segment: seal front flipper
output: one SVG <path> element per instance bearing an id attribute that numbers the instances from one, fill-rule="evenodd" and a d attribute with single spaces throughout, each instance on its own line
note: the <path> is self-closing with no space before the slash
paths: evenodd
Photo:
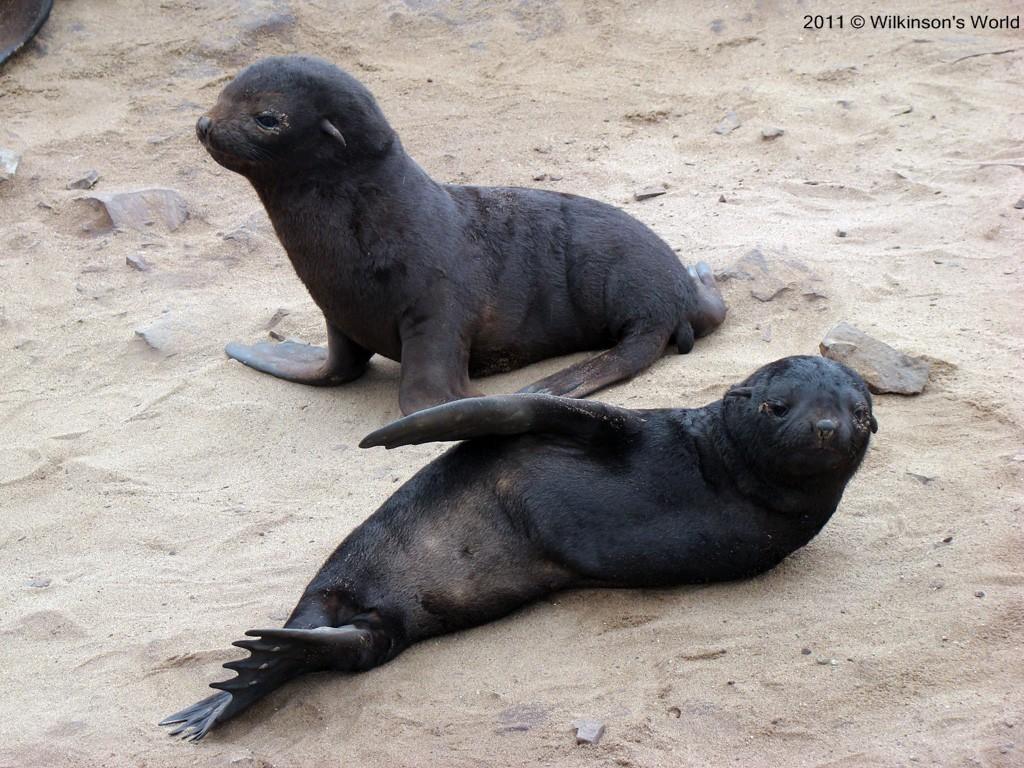
<path id="1" fill-rule="evenodd" d="M 285 380 L 317 386 L 335 386 L 355 380 L 365 372 L 368 361 L 373 353 L 361 347 L 328 323 L 328 348 L 288 341 L 278 343 L 264 342 L 249 346 L 233 342 L 226 346 L 225 351 L 228 356 L 252 368 Z"/>
<path id="2" fill-rule="evenodd" d="M 424 410 L 398 420 L 370 434 L 361 441 L 360 448 L 383 446 L 389 449 L 404 445 L 463 440 L 486 436 L 531 433 L 550 433 L 582 442 L 604 437 L 621 439 L 638 431 L 643 426 L 643 419 L 631 411 L 602 403 L 543 395 L 516 394 L 460 400 Z"/>
<path id="3" fill-rule="evenodd" d="M 374 663 L 373 631 L 347 624 L 341 627 L 320 627 L 312 629 L 272 629 L 250 630 L 244 634 L 259 639 L 235 641 L 233 645 L 246 649 L 252 654 L 247 658 L 228 662 L 222 666 L 238 673 L 237 677 L 210 685 L 220 691 L 160 721 L 159 726 L 173 726 L 170 735 L 193 741 L 201 740 L 215 725 L 233 717 L 289 680 L 303 673 L 329 669 L 356 671 Z"/>

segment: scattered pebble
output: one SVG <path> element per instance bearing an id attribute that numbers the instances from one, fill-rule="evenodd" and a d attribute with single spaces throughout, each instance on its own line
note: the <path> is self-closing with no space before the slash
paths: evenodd
<path id="1" fill-rule="evenodd" d="M 640 189 L 634 192 L 634 199 L 637 201 L 641 201 L 656 197 L 664 194 L 669 190 L 665 184 L 655 184 Z"/>
<path id="2" fill-rule="evenodd" d="M 909 395 L 918 394 L 924 390 L 930 371 L 930 364 L 924 360 L 910 357 L 874 338 L 845 322 L 840 322 L 827 333 L 819 346 L 821 355 L 847 365 L 855 370 L 863 377 L 872 393 L 878 394 L 891 393 Z"/>
<path id="3" fill-rule="evenodd" d="M 26 583 L 28 587 L 33 588 L 39 588 L 39 589 L 48 587 L 51 583 L 51 579 L 43 577 L 31 577 Z"/>
<path id="4" fill-rule="evenodd" d="M 820 665 L 831 666 L 833 667 L 838 666 L 839 662 L 834 658 L 822 657 L 818 657 L 815 662 Z"/>
<path id="5" fill-rule="evenodd" d="M 100 177 L 99 173 L 95 170 L 90 169 L 66 185 L 66 189 L 81 189 L 83 190 L 90 189 L 96 184 Z"/>
<path id="6" fill-rule="evenodd" d="M 11 150 L 0 148 L 0 181 L 6 181 L 10 179 L 15 175 L 21 160 L 21 156 Z"/>
<path id="7" fill-rule="evenodd" d="M 806 647 L 801 650 L 801 654 L 804 655 L 810 655 L 812 654 L 812 650 Z"/>
<path id="8" fill-rule="evenodd" d="M 1024 197 L 1022 197 L 1014 204 L 1014 208 L 1019 210 L 1024 209 Z"/>
<path id="9" fill-rule="evenodd" d="M 273 328 L 281 322 L 286 317 L 290 315 L 290 310 L 280 306 L 273 314 L 264 327 L 269 330 Z"/>
<path id="10" fill-rule="evenodd" d="M 139 254 L 131 254 L 126 256 L 126 264 L 130 267 L 141 272 L 149 272 L 152 266 Z"/>
<path id="11" fill-rule="evenodd" d="M 974 592 L 974 596 L 977 598 L 984 598 L 987 594 L 983 591 L 979 590 Z"/>
<path id="12" fill-rule="evenodd" d="M 597 745 L 604 734 L 605 730 L 605 726 L 602 722 L 593 720 L 579 720 L 574 723 L 576 734 L 576 741 L 577 745 L 584 744 Z"/>
<path id="13" fill-rule="evenodd" d="M 735 111 L 730 110 L 714 129 L 714 133 L 721 135 L 727 135 L 737 129 L 741 125 L 741 121 Z"/>
<path id="14" fill-rule="evenodd" d="M 911 478 L 916 480 L 922 484 L 927 485 L 934 481 L 938 476 L 930 476 L 917 473 L 910 471 L 906 471 L 906 475 Z"/>
<path id="15" fill-rule="evenodd" d="M 533 179 L 535 181 L 557 181 L 562 180 L 563 176 L 554 174 L 545 173 L 541 173 L 534 176 Z"/>
<path id="16" fill-rule="evenodd" d="M 283 334 L 275 330 L 270 330 L 268 334 L 270 338 L 271 338 L 277 341 L 285 341 L 287 337 Z"/>
<path id="17" fill-rule="evenodd" d="M 836 104 L 840 106 L 845 109 L 850 109 L 852 106 L 852 101 L 844 99 L 836 100 Z"/>
<path id="18" fill-rule="evenodd" d="M 761 130 L 761 134 L 762 140 L 772 140 L 782 136 L 785 132 L 784 129 L 777 127 L 769 127 Z"/>
<path id="19" fill-rule="evenodd" d="M 726 198 L 724 194 L 720 194 L 718 201 L 719 203 L 723 203 L 727 202 Z"/>
<path id="20" fill-rule="evenodd" d="M 954 538 L 953 535 L 948 535 L 950 536 L 947 536 L 942 539 L 942 543 L 948 544 L 952 542 Z"/>
<path id="21" fill-rule="evenodd" d="M 836 230 L 835 235 L 840 238 L 844 238 L 847 237 L 847 231 L 841 229 L 837 229 L 839 230 Z"/>
<path id="22" fill-rule="evenodd" d="M 893 113 L 893 116 L 897 116 L 912 113 L 914 109 L 912 105 L 905 105 L 907 106 L 900 107 L 897 111 Z"/>
<path id="23" fill-rule="evenodd" d="M 681 717 L 681 708 L 674 706 L 668 709 L 667 711 L 670 716 L 677 719 Z"/>
<path id="24" fill-rule="evenodd" d="M 929 584 L 929 588 L 934 591 L 939 591 L 945 587 L 944 581 L 940 580 L 932 580 Z"/>

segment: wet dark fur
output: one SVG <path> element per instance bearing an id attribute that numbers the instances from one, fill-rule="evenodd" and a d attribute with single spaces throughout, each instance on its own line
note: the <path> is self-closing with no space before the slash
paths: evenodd
<path id="1" fill-rule="evenodd" d="M 401 405 L 405 413 L 475 393 L 468 378 L 516 368 L 548 357 L 615 346 L 613 351 L 537 383 L 529 391 L 581 396 L 646 368 L 673 342 L 683 353 L 720 323 L 726 312 L 709 273 L 696 281 L 665 242 L 644 225 L 617 208 L 586 198 L 543 190 L 442 185 L 432 180 L 406 153 L 370 93 L 359 82 L 324 61 L 296 56 L 265 59 L 240 73 L 196 130 L 214 159 L 251 180 L 296 271 L 327 318 L 332 359 L 325 370 L 310 371 L 275 361 L 287 348 L 229 346 L 229 354 L 258 369 L 307 384 L 337 384 L 360 376 L 373 352 L 402 362 Z M 280 117 L 281 125 L 271 132 L 253 122 L 261 112 Z"/>
<path id="2" fill-rule="evenodd" d="M 860 377 L 840 364 L 820 358 L 785 358 L 759 370 L 720 400 L 698 409 L 630 411 L 598 403 L 537 395 L 516 395 L 460 401 L 421 412 L 379 430 L 364 441 L 363 446 L 406 444 L 471 437 L 423 468 L 345 539 L 310 583 L 283 630 L 253 630 L 257 640 L 240 641 L 253 655 L 230 665 L 240 676 L 215 686 L 225 690 L 165 720 L 187 737 L 200 737 L 217 722 L 231 717 L 288 679 L 306 671 L 328 668 L 351 672 L 382 664 L 424 638 L 493 620 L 555 590 L 576 587 L 655 587 L 746 578 L 766 571 L 813 538 L 836 510 L 846 485 L 862 461 L 875 427 L 870 394 Z"/>

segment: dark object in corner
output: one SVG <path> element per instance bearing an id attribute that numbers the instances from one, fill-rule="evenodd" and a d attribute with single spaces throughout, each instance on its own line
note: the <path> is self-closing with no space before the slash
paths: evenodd
<path id="1" fill-rule="evenodd" d="M 0 67 L 35 36 L 47 19 L 52 8 L 53 0 L 1 0 L 0 5 Z"/>

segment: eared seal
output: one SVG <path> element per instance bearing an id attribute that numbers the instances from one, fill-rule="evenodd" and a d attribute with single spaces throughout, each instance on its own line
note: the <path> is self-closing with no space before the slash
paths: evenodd
<path id="1" fill-rule="evenodd" d="M 539 395 L 509 395 L 457 401 L 408 416 L 369 435 L 360 445 L 389 447 L 434 441 L 466 440 L 424 467 L 342 542 L 307 587 L 284 628 L 251 630 L 236 644 L 252 655 L 223 665 L 239 675 L 211 686 L 220 691 L 161 721 L 185 738 L 197 739 L 295 676 L 316 670 L 363 671 L 386 662 L 424 638 L 491 621 L 553 591 L 574 587 L 655 587 L 752 577 L 769 569 L 814 537 L 832 516 L 876 429 L 869 391 L 857 373 L 836 362 L 814 357 L 791 357 L 769 364 L 727 391 L 723 399 L 698 409 L 628 410 L 596 402 Z"/>
<path id="2" fill-rule="evenodd" d="M 323 60 L 298 56 L 267 58 L 242 71 L 222 92 L 214 108 L 197 122 L 197 135 L 216 162 L 246 177 L 253 184 L 297 273 L 327 319 L 327 349 L 293 342 L 227 345 L 226 354 L 251 367 L 287 380 L 316 385 L 338 385 L 360 377 L 374 352 L 401 362 L 400 405 L 404 413 L 477 394 L 468 377 L 507 371 L 546 358 L 584 350 L 612 349 L 543 379 L 521 391 L 581 397 L 651 366 L 671 342 L 683 354 L 722 322 L 727 311 L 707 264 L 685 269 L 669 246 L 647 227 L 617 208 L 581 196 L 531 189 L 443 185 L 434 181 L 405 151 L 370 92 L 355 79 Z"/>

